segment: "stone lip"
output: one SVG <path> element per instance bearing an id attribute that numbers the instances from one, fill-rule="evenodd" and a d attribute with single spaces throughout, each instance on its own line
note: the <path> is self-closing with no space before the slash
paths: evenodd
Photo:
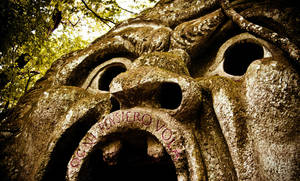
<path id="1" fill-rule="evenodd" d="M 107 136 L 114 133 L 125 133 L 131 130 L 139 130 L 147 132 L 151 134 L 158 139 L 158 141 L 162 144 L 166 151 L 170 155 L 175 167 L 178 180 L 204 180 L 205 178 L 204 168 L 202 164 L 202 158 L 194 136 L 193 133 L 182 124 L 166 113 L 155 109 L 136 107 L 135 108 L 124 110 L 120 110 L 110 113 L 93 125 L 81 141 L 78 146 L 68 164 L 67 176 L 67 180 L 77 180 L 82 166 L 87 159 L 96 148 L 100 144 L 106 141 Z"/>

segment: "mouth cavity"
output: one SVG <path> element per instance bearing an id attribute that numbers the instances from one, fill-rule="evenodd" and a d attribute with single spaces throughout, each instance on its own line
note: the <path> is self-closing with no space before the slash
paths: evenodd
<path id="1" fill-rule="evenodd" d="M 78 175 L 78 180 L 108 180 L 112 181 L 117 180 L 166 180 L 175 181 L 177 180 L 176 169 L 170 156 L 166 152 L 166 151 L 155 137 L 144 131 L 132 130 L 127 130 L 129 131 L 123 134 L 112 134 L 107 137 L 107 142 L 100 145 L 93 151 L 83 165 Z"/>
<path id="2" fill-rule="evenodd" d="M 166 113 L 154 109 L 142 108 L 132 108 L 127 110 L 119 110 L 111 113 L 101 120 L 94 124 L 79 144 L 68 164 L 67 176 L 67 180 L 157 180 L 198 180 L 204 177 L 204 170 L 198 148 L 194 146 L 195 141 L 194 134 L 183 131 L 186 129 L 180 123 Z"/>

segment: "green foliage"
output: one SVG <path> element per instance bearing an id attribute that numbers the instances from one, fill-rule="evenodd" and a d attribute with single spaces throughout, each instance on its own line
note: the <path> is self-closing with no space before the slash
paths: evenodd
<path id="1" fill-rule="evenodd" d="M 129 6 L 131 10 L 121 7 L 116 0 L 1 0 L 0 5 L 0 96 L 0 115 L 13 107 L 21 96 L 33 86 L 36 81 L 44 75 L 54 61 L 63 55 L 69 52 L 84 48 L 86 46 L 96 38 L 109 30 L 116 23 L 124 19 L 136 15 L 132 11 L 139 11 L 157 2 L 158 0 L 130 1 L 134 5 Z"/>

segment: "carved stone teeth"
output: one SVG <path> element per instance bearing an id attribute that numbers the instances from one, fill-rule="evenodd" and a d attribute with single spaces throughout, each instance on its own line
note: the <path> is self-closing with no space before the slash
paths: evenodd
<path id="1" fill-rule="evenodd" d="M 164 155 L 164 150 L 163 145 L 159 142 L 157 141 L 153 138 L 149 136 L 147 138 L 147 152 L 148 156 L 150 156 L 155 161 L 159 161 Z"/>
<path id="2" fill-rule="evenodd" d="M 117 163 L 118 158 L 120 151 L 122 147 L 122 144 L 120 140 L 116 140 L 109 143 L 109 144 L 102 148 L 103 154 L 103 161 L 107 163 L 108 165 L 113 166 L 111 165 L 116 165 Z"/>

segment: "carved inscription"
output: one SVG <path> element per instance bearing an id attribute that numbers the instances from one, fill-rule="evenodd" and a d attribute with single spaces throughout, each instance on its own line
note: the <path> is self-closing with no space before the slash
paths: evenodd
<path id="1" fill-rule="evenodd" d="M 86 155 L 85 149 L 83 150 L 80 149 L 80 146 L 75 153 L 75 155 L 70 162 L 70 165 L 73 167 L 77 167 L 79 166 L 81 161 Z M 86 137 L 85 138 L 83 143 L 84 147 L 88 149 L 93 147 L 96 143 L 96 137 L 91 133 L 87 133 Z"/>
<path id="2" fill-rule="evenodd" d="M 158 118 L 156 119 L 151 116 L 151 114 L 131 111 L 118 111 L 106 116 L 104 120 L 97 123 L 96 126 L 97 129 L 104 133 L 112 128 L 117 126 L 121 124 L 137 124 L 142 127 L 146 127 L 146 130 L 150 130 L 154 131 L 154 135 L 159 135 L 160 139 L 165 146 L 169 153 L 173 154 L 174 161 L 178 160 L 181 154 L 180 150 L 173 148 L 177 140 L 175 134 L 172 129 L 166 126 L 166 124 Z M 86 155 L 86 150 L 90 150 L 97 142 L 97 137 L 93 133 L 89 132 L 85 137 L 81 146 L 77 150 L 69 163 L 71 167 L 79 167 L 82 160 Z"/>

